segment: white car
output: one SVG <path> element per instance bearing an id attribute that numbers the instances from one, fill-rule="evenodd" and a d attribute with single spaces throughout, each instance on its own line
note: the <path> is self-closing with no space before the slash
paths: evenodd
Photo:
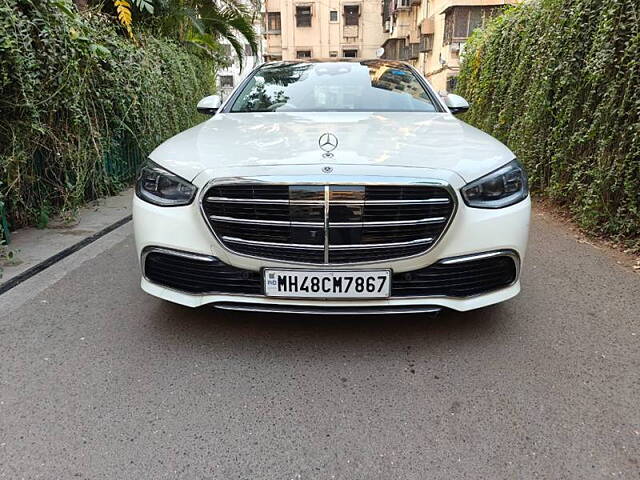
<path id="1" fill-rule="evenodd" d="M 530 215 L 530 200 L 525 171 L 509 149 L 490 136 L 453 117 L 469 107 L 458 95 L 439 96 L 418 72 L 404 63 L 380 60 L 345 60 L 271 62 L 256 68 L 223 104 L 217 96 L 205 97 L 197 107 L 212 118 L 168 140 L 153 151 L 137 182 L 133 208 L 136 245 L 142 269 L 142 288 L 150 294 L 172 302 L 194 307 L 210 303 L 222 309 L 330 314 L 339 313 L 400 313 L 435 312 L 443 308 L 465 311 L 505 301 L 520 293 L 519 277 L 527 243 Z"/>

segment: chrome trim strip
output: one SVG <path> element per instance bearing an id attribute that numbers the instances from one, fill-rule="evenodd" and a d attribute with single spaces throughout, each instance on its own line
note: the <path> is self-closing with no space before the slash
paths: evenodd
<path id="1" fill-rule="evenodd" d="M 496 251 L 477 254 L 468 255 L 456 257 L 453 257 L 441 260 L 437 263 L 446 264 L 455 264 L 470 261 L 482 259 L 490 258 L 498 256 L 509 256 L 509 252 L 513 251 L 501 250 L 500 251 Z"/>
<path id="2" fill-rule="evenodd" d="M 243 311 L 265 313 L 311 314 L 320 315 L 370 315 L 412 313 L 428 313 L 435 314 L 441 311 L 443 307 L 431 306 L 399 306 L 395 307 L 391 306 L 373 307 L 339 307 L 319 306 L 315 308 L 310 306 L 295 306 L 246 303 L 221 302 L 219 303 L 214 303 L 214 307 L 224 310 Z"/>
<path id="3" fill-rule="evenodd" d="M 239 198 L 217 197 L 207 197 L 204 201 L 212 203 L 218 202 L 231 203 L 252 203 L 275 204 L 288 204 L 291 202 L 289 200 L 277 199 L 259 199 Z"/>
<path id="4" fill-rule="evenodd" d="M 246 245 L 257 246 L 262 246 L 276 248 L 308 249 L 315 250 L 325 250 L 325 245 L 303 244 L 284 243 L 270 242 L 249 240 L 240 238 L 234 237 L 223 236 L 222 239 L 229 242 L 242 244 Z"/>
<path id="5" fill-rule="evenodd" d="M 320 222 L 311 222 L 289 221 L 266 220 L 262 220 L 241 218 L 221 216 L 212 215 L 208 217 L 214 221 L 233 223 L 244 223 L 256 225 L 265 225 L 310 227 L 324 227 L 324 223 Z"/>
<path id="6" fill-rule="evenodd" d="M 388 259 L 335 264 L 338 268 L 386 263 L 414 258 L 425 255 L 435 248 L 446 234 L 456 217 L 459 203 L 458 193 L 448 182 L 437 179 L 414 177 L 387 177 L 370 175 L 354 176 L 335 176 L 331 179 L 320 175 L 305 175 L 303 180 L 298 176 L 247 176 L 214 178 L 206 183 L 200 191 L 198 200 L 201 214 L 207 227 L 221 248 L 232 255 L 272 262 L 276 265 L 330 266 L 328 262 L 322 263 L 298 262 L 287 260 L 267 259 L 263 257 L 237 252 L 225 245 L 216 233 L 208 220 L 204 207 L 204 201 L 205 195 L 213 185 L 259 184 L 276 185 L 318 185 L 331 186 L 335 185 L 372 186 L 380 185 L 403 186 L 436 186 L 444 188 L 449 192 L 453 206 L 452 211 L 447 223 L 440 234 L 427 249 L 416 254 Z"/>
<path id="7" fill-rule="evenodd" d="M 329 227 L 330 200 L 330 187 L 327 185 L 325 185 L 324 190 L 324 263 L 329 265 L 330 232 Z"/>
<path id="8" fill-rule="evenodd" d="M 404 242 L 383 243 L 375 244 L 365 244 L 343 245 L 329 245 L 329 250 L 348 250 L 386 248 L 391 248 L 409 246 L 419 245 L 431 243 L 433 240 L 433 238 L 425 238 L 423 239 L 415 240 Z"/>
<path id="9" fill-rule="evenodd" d="M 417 225 L 428 224 L 441 223 L 447 220 L 446 217 L 434 217 L 430 218 L 425 218 L 416 220 L 396 221 L 385 221 L 363 222 L 333 222 L 329 223 L 329 227 L 337 228 L 348 227 L 375 227 L 398 226 Z"/>
<path id="10" fill-rule="evenodd" d="M 294 200 L 272 199 L 229 198 L 227 197 L 207 197 L 203 200 L 213 203 L 217 202 L 234 203 L 251 203 L 274 204 L 309 205 L 324 205 L 324 200 Z M 331 204 L 366 205 L 400 205 L 423 204 L 449 204 L 450 200 L 446 198 L 432 198 L 434 199 L 411 200 L 331 200 Z"/>
<path id="11" fill-rule="evenodd" d="M 449 204 L 450 200 L 447 198 L 432 198 L 434 199 L 410 200 L 367 200 L 363 201 L 363 203 L 375 205 L 397 205 L 420 204 Z M 335 202 L 336 203 L 352 203 L 347 201 L 344 202 L 340 201 Z"/>
<path id="12" fill-rule="evenodd" d="M 369 249 L 401 247 L 426 244 L 432 242 L 434 238 L 428 238 L 403 242 L 383 243 L 375 244 L 333 245 L 297 244 L 284 243 L 249 240 L 236 237 L 223 236 L 222 239 L 228 242 L 254 246 L 262 246 L 276 248 L 308 249 L 317 250 L 323 250 L 327 248 L 331 250 Z"/>
<path id="13" fill-rule="evenodd" d="M 214 221 L 233 223 L 245 223 L 257 225 L 266 225 L 312 227 L 335 227 L 339 228 L 367 226 L 372 227 L 415 225 L 440 223 L 447 220 L 446 217 L 434 217 L 415 220 L 399 221 L 355 222 L 328 222 L 328 207 L 325 211 L 325 222 L 284 221 L 251 219 L 242 217 L 232 217 L 211 215 L 209 218 Z"/>
<path id="14" fill-rule="evenodd" d="M 429 186 L 450 187 L 449 183 L 443 180 L 420 177 L 392 177 L 368 175 L 352 176 L 335 176 L 330 179 L 325 175 L 304 175 L 305 180 L 301 180 L 299 176 L 253 176 L 227 177 L 215 178 L 208 182 L 202 191 L 203 195 L 212 185 L 235 185 L 242 184 L 275 185 L 313 185 L 370 186 Z"/>
<path id="15" fill-rule="evenodd" d="M 190 253 L 166 248 L 156 247 L 148 247 L 143 250 L 141 257 L 141 262 L 144 270 L 145 260 L 149 253 L 155 252 L 186 258 L 193 260 L 200 261 L 215 262 L 216 258 L 211 256 L 200 254 Z"/>

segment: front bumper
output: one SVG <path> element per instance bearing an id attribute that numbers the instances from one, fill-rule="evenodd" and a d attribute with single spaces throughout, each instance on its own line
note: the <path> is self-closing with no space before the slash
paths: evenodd
<path id="1" fill-rule="evenodd" d="M 334 314 L 339 313 L 421 313 L 437 311 L 442 300 L 470 300 L 515 286 L 519 276 L 520 258 L 515 251 L 497 251 L 440 260 L 435 264 L 419 270 L 393 274 L 391 280 L 391 297 L 383 300 L 360 299 L 312 300 L 272 298 L 264 297 L 263 274 L 226 265 L 217 258 L 161 248 L 151 247 L 145 249 L 142 254 L 143 288 L 150 293 L 175 302 L 191 306 L 213 303 L 218 307 L 227 309 L 278 312 Z M 464 304 L 458 302 L 450 304 L 464 310 Z"/>
<path id="2" fill-rule="evenodd" d="M 520 291 L 520 285 L 519 281 L 507 288 L 487 294 L 462 299 L 442 297 L 416 298 L 398 298 L 383 300 L 360 300 L 338 301 L 310 300 L 294 300 L 255 296 L 245 296 L 240 299 L 236 296 L 224 295 L 197 295 L 181 293 L 152 283 L 143 278 L 141 284 L 142 289 L 149 294 L 171 302 L 190 307 L 197 307 L 209 304 L 225 309 L 280 313 L 329 314 L 369 314 L 378 313 L 382 314 L 401 313 L 433 313 L 442 308 L 447 308 L 459 311 L 468 311 L 499 303 L 515 297 Z"/>
<path id="3" fill-rule="evenodd" d="M 466 296 L 431 295 L 420 297 L 396 297 L 383 300 L 312 300 L 272 298 L 256 293 L 237 295 L 214 293 L 191 293 L 160 285 L 143 276 L 141 286 L 149 294 L 180 304 L 193 307 L 214 303 L 223 308 L 274 311 L 296 311 L 306 313 L 331 313 L 346 309 L 358 313 L 372 313 L 372 307 L 379 313 L 428 311 L 440 307 L 466 311 L 505 301 L 517 295 L 520 290 L 519 273 L 526 249 L 530 217 L 530 198 L 504 209 L 490 210 L 469 208 L 460 200 L 458 210 L 442 240 L 425 254 L 412 258 L 358 265 L 358 270 L 389 268 L 396 274 L 423 269 L 444 259 L 500 251 L 512 252 L 518 260 L 516 279 L 506 286 L 483 293 Z M 218 259 L 224 264 L 258 274 L 264 267 L 340 270 L 340 266 L 302 266 L 292 263 L 252 258 L 233 254 L 218 243 L 209 230 L 196 203 L 188 206 L 167 208 L 152 205 L 134 197 L 133 206 L 134 228 L 138 258 L 151 248 L 165 248 Z"/>

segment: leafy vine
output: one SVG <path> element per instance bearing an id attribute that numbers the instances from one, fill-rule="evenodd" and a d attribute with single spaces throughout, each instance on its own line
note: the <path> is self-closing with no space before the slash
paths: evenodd
<path id="1" fill-rule="evenodd" d="M 514 7 L 473 34 L 466 46 L 457 92 L 466 97 L 473 106 L 464 120 L 496 136 L 510 146 L 527 167 L 533 188 L 569 208 L 581 226 L 589 231 L 623 241 L 640 250 L 640 3 L 636 0 L 537 0 Z"/>

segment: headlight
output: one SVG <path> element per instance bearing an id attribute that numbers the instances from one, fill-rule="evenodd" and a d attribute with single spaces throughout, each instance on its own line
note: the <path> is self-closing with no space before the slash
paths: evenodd
<path id="1" fill-rule="evenodd" d="M 136 184 L 136 193 L 139 198 L 156 205 L 163 206 L 178 206 L 190 204 L 194 198 L 197 188 L 189 182 L 166 170 L 151 161 L 148 161 L 142 168 Z"/>
<path id="2" fill-rule="evenodd" d="M 526 173 L 522 165 L 516 160 L 514 160 L 495 171 L 484 176 L 468 184 L 461 189 L 462 196 L 466 204 L 471 207 L 492 209 L 505 207 L 519 202 L 527 197 L 528 193 L 528 182 Z"/>

